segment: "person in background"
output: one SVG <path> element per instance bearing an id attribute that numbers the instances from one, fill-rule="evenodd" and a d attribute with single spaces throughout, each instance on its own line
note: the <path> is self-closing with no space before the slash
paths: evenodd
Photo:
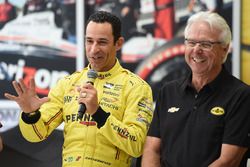
<path id="1" fill-rule="evenodd" d="M 120 0 L 116 1 L 116 6 L 120 6 L 120 8 L 115 8 L 114 12 L 118 14 L 122 22 L 126 24 L 122 24 L 122 35 L 124 36 L 125 40 L 126 41 L 130 39 L 132 37 L 136 35 L 137 35 L 137 28 L 136 23 L 139 17 L 140 1 L 136 0 Z"/>
<path id="2" fill-rule="evenodd" d="M 175 13 L 174 0 L 154 0 L 155 2 L 155 12 L 154 16 L 155 20 L 154 37 L 157 38 L 165 39 L 169 41 L 173 39 L 175 32 Z"/>
<path id="3" fill-rule="evenodd" d="M 32 13 L 45 11 L 47 8 L 46 9 L 47 2 L 44 0 L 27 0 L 24 5 L 23 10 L 23 15 L 26 15 Z"/>
<path id="4" fill-rule="evenodd" d="M 123 68 L 116 57 L 116 52 L 121 49 L 124 39 L 121 35 L 121 23 L 118 17 L 107 12 L 101 11 L 92 14 L 87 23 L 85 39 L 85 45 L 86 55 L 90 64 L 80 72 L 76 72 L 60 80 L 54 88 L 50 90 L 49 97 L 39 98 L 35 91 L 35 82 L 33 78 L 29 85 L 25 85 L 23 79 L 18 81 L 13 81 L 13 85 L 17 93 L 17 96 L 6 93 L 4 94 L 8 99 L 16 101 L 19 105 L 22 111 L 19 124 L 21 132 L 26 139 L 31 142 L 39 142 L 46 139 L 52 132 L 56 128 L 64 121 L 64 129 L 63 162 L 63 167 L 80 167 L 84 166 L 89 167 L 106 167 L 130 167 L 132 157 L 139 157 L 142 153 L 147 131 L 153 115 L 152 106 L 152 92 L 150 86 L 140 78 L 128 70 Z M 95 80 L 94 85 L 87 83 L 88 79 L 87 73 L 91 69 L 97 71 L 98 76 Z M 79 103 L 86 106 L 86 112 L 82 118 L 78 115 Z"/>
<path id="5" fill-rule="evenodd" d="M 125 41 L 127 41 L 132 37 L 138 34 L 136 23 L 139 17 L 140 1 L 138 0 L 115 0 L 117 1 L 111 0 L 96 0 L 96 9 L 94 10 L 102 10 L 110 12 L 114 14 L 121 19 L 122 22 L 126 24 L 122 24 L 122 36 L 124 37 Z"/>
<path id="6" fill-rule="evenodd" d="M 231 39 L 231 32 L 229 27 L 225 20 L 218 14 L 207 11 L 208 12 L 199 12 L 191 16 L 188 21 L 184 32 L 185 38 L 185 59 L 191 70 L 190 75 L 180 79 L 168 83 L 161 89 L 160 94 L 157 100 L 153 118 L 145 144 L 142 162 L 142 167 L 157 167 L 161 166 L 168 167 L 235 167 L 239 166 L 243 156 L 249 148 L 250 114 L 249 110 L 250 106 L 250 86 L 249 86 L 233 76 L 226 70 L 223 63 L 226 61 Z"/>
<path id="7" fill-rule="evenodd" d="M 74 43 L 78 42 L 76 40 L 76 0 L 61 0 L 60 4 L 61 8 L 62 27 L 63 29 L 63 37 L 69 41 L 73 43 Z"/>
<path id="8" fill-rule="evenodd" d="M 193 12 L 195 4 L 196 2 L 199 6 L 200 5 L 202 11 L 208 11 L 215 12 L 221 15 L 222 14 L 223 4 L 223 0 L 190 0 L 188 6 L 188 10 L 191 12 Z"/>
<path id="9" fill-rule="evenodd" d="M 0 4 L 0 29 L 3 28 L 4 25 L 8 22 L 16 18 L 17 16 L 16 7 L 10 3 L 9 2 L 8 0 L 4 0 L 4 2 Z"/>

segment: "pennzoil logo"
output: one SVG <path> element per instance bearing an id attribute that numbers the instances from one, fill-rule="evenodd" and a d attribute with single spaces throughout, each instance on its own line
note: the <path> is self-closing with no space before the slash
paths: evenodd
<path id="1" fill-rule="evenodd" d="M 172 107 L 168 109 L 169 114 L 170 113 L 173 113 L 178 112 L 180 108 L 174 107 Z"/>
<path id="2" fill-rule="evenodd" d="M 215 107 L 211 109 L 210 113 L 217 116 L 224 115 L 225 112 L 223 108 L 221 107 Z"/>
<path id="3" fill-rule="evenodd" d="M 126 128 L 122 128 L 117 125 L 114 125 L 112 122 L 111 125 L 113 127 L 113 131 L 114 129 L 117 133 L 119 135 L 123 138 L 128 139 L 132 141 L 137 141 L 136 138 L 136 136 L 130 134 L 128 130 Z"/>
<path id="4" fill-rule="evenodd" d="M 80 124 L 88 126 L 96 126 L 97 123 L 95 121 L 89 114 L 85 113 L 83 116 L 83 118 L 79 118 L 78 115 L 79 114 L 74 114 L 66 115 L 65 117 L 65 121 L 66 123 L 71 122 L 78 122 L 78 120 Z"/>

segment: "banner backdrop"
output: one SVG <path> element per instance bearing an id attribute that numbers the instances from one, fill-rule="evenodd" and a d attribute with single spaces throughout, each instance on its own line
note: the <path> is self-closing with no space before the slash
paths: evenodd
<path id="1" fill-rule="evenodd" d="M 113 0 L 115 1 L 96 0 L 9 0 L 9 4 L 5 4 L 4 0 L 0 0 L 0 122 L 4 125 L 0 130 L 0 135 L 3 139 L 4 145 L 4 149 L 0 154 L 0 167 L 60 167 L 62 161 L 61 156 L 63 141 L 62 125 L 50 135 L 46 141 L 39 143 L 29 143 L 22 137 L 18 126 L 18 122 L 20 111 L 17 104 L 4 98 L 4 92 L 15 93 L 12 85 L 12 81 L 24 78 L 26 84 L 32 76 L 36 83 L 36 91 L 40 97 L 46 96 L 49 91 L 61 77 L 70 74 L 76 70 L 76 66 L 87 65 L 82 60 L 84 53 L 83 45 L 84 37 L 78 35 L 83 33 L 84 28 L 77 27 L 78 33 L 76 39 L 76 17 L 81 24 L 83 18 L 75 16 L 82 12 L 86 15 L 85 22 L 89 15 L 98 10 L 105 10 L 115 14 L 120 18 L 123 24 L 122 31 L 125 41 L 121 51 L 116 54 L 122 66 L 136 73 L 151 86 L 155 98 L 163 84 L 186 74 L 187 70 L 184 58 L 184 41 L 183 32 L 186 22 L 190 15 L 202 10 L 208 10 L 208 8 L 204 8 L 204 4 L 196 3 L 190 6 L 190 0 Z M 231 27 L 232 17 L 232 0 L 224 0 L 220 12 Z M 169 38 L 165 36 L 157 35 L 155 32 L 165 33 L 170 26 L 174 28 Z M 171 21 L 167 19 L 159 13 L 165 12 L 171 8 Z M 80 7 L 78 5 L 76 13 L 76 2 L 84 2 L 84 11 L 79 12 Z M 140 159 L 133 159 L 132 167 L 140 167 Z M 1 13 L 6 11 L 3 6 L 12 6 L 8 13 Z M 227 67 L 231 68 L 231 58 Z"/>
<path id="2" fill-rule="evenodd" d="M 0 91 L 0 122 L 4 125 L 0 130 L 0 135 L 3 139 L 4 149 L 0 154 L 0 167 L 17 167 L 21 166 L 30 167 L 60 167 L 62 163 L 61 155 L 62 153 L 63 138 L 62 125 L 50 135 L 47 140 L 39 143 L 31 143 L 26 141 L 21 134 L 18 125 L 20 110 L 15 102 L 7 100 L 4 96 L 5 92 L 15 94 L 12 84 L 13 81 L 22 78 L 26 84 L 29 82 L 30 78 L 34 78 L 36 83 L 36 91 L 39 97 L 47 96 L 48 92 L 56 83 L 59 79 L 74 72 L 76 68 L 76 43 L 73 32 L 69 35 L 67 30 L 69 27 L 63 25 L 70 20 L 75 20 L 75 18 L 66 17 L 68 14 L 67 5 L 74 6 L 75 4 L 73 0 L 71 4 L 65 4 L 62 2 L 50 0 L 46 1 L 38 1 L 28 0 L 26 1 L 14 0 L 8 2 L 0 1 Z M 6 6 L 11 7 L 12 11 L 6 12 Z M 70 24 L 70 28 L 74 28 L 75 25 Z M 75 13 L 73 9 L 70 13 Z"/>

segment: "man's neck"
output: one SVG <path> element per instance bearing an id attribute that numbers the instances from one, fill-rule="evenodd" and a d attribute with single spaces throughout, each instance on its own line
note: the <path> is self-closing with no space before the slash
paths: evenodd
<path id="1" fill-rule="evenodd" d="M 221 68 L 211 73 L 210 71 L 210 73 L 202 74 L 197 74 L 193 73 L 192 76 L 192 84 L 198 93 L 205 85 L 206 85 L 214 80 L 219 74 L 222 69 L 223 68 Z"/>

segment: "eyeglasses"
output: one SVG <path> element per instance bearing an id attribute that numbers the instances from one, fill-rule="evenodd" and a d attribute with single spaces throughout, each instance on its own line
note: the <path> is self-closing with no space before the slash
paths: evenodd
<path id="1" fill-rule="evenodd" d="M 195 44 L 199 44 L 199 47 L 204 50 L 211 50 L 213 47 L 213 45 L 218 44 L 222 44 L 222 42 L 216 41 L 215 42 L 209 41 L 197 41 L 189 39 L 186 38 L 185 41 L 185 45 L 188 47 L 193 48 L 197 45 Z"/>

